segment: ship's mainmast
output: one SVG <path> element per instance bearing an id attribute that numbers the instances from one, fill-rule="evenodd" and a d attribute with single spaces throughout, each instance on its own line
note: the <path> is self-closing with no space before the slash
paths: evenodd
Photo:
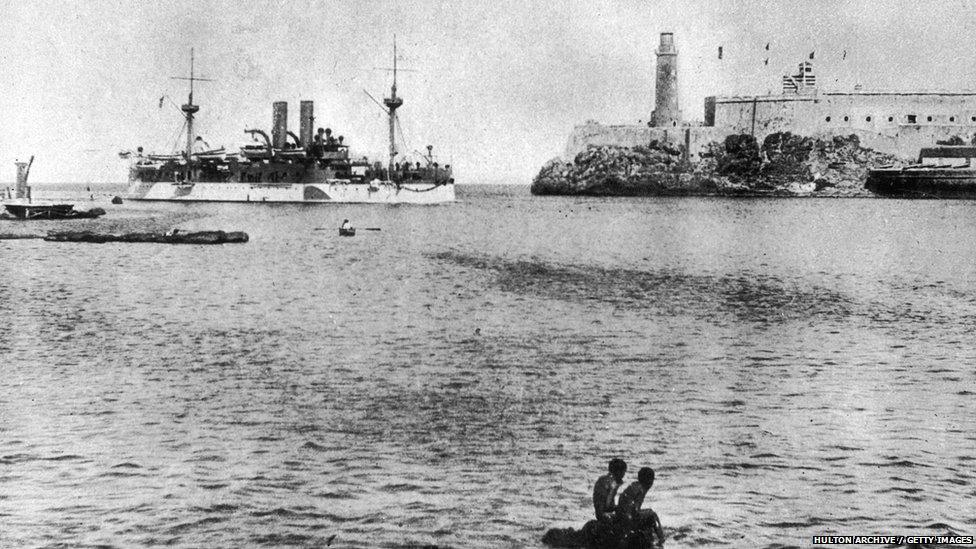
<path id="1" fill-rule="evenodd" d="M 397 153 L 395 141 L 396 109 L 403 105 L 403 99 L 397 96 L 397 88 L 396 84 L 397 66 L 396 41 L 394 39 L 393 76 L 393 83 L 391 89 L 391 96 L 384 99 L 384 104 L 387 106 L 389 115 L 389 164 L 388 168 L 389 180 L 393 180 L 395 157 Z"/>
<path id="2" fill-rule="evenodd" d="M 192 148 L 195 137 L 193 129 L 194 114 L 200 110 L 200 106 L 193 103 L 193 85 L 195 81 L 211 81 L 210 79 L 194 77 L 194 51 L 191 47 L 191 61 L 190 74 L 189 78 L 181 77 L 171 77 L 174 79 L 189 80 L 190 84 L 189 94 L 187 103 L 181 106 L 181 110 L 185 113 L 187 128 L 187 142 L 185 154 L 186 156 L 185 181 L 190 181 L 191 175 Z"/>

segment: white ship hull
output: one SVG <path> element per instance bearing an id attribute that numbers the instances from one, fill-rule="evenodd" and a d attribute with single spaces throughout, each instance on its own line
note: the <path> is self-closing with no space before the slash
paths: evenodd
<path id="1" fill-rule="evenodd" d="M 250 183 L 228 182 L 194 182 L 186 184 L 166 182 L 134 182 L 127 191 L 127 199 L 132 200 L 189 202 L 265 202 L 288 203 L 366 203 L 389 204 L 434 204 L 455 201 L 454 183 L 436 185 L 424 182 L 396 184 L 388 181 L 378 181 L 358 183 L 345 180 L 330 180 L 322 183 Z"/>

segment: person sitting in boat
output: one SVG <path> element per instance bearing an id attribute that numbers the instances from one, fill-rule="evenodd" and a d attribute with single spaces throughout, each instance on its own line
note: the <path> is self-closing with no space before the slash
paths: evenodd
<path id="1" fill-rule="evenodd" d="M 607 545 L 613 540 L 621 539 L 627 532 L 618 515 L 618 510 L 615 500 L 617 492 L 621 485 L 627 468 L 626 463 L 618 458 L 613 458 L 608 465 L 608 474 L 600 477 L 596 482 L 593 489 L 593 503 L 596 520 L 588 522 L 584 527 L 582 533 L 589 546 L 602 546 Z"/>
<path id="2" fill-rule="evenodd" d="M 614 458 L 608 463 L 608 474 L 600 477 L 596 482 L 593 489 L 593 502 L 596 519 L 601 522 L 609 525 L 616 522 L 617 510 L 615 499 L 627 469 L 627 465 L 622 459 Z"/>
<path id="3" fill-rule="evenodd" d="M 641 508 L 646 495 L 653 485 L 655 477 L 654 469 L 648 467 L 644 467 L 639 470 L 637 480 L 630 484 L 620 495 L 617 510 L 617 518 L 625 527 L 627 531 L 653 532 L 657 540 L 658 545 L 663 545 L 664 539 L 664 533 L 658 515 L 650 508 Z"/>
<path id="4" fill-rule="evenodd" d="M 345 219 L 342 224 L 340 228 L 343 231 L 348 231 L 353 229 L 352 225 L 348 219 Z"/>

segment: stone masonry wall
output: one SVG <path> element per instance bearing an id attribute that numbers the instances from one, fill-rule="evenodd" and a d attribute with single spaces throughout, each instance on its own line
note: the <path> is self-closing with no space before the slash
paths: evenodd
<path id="1" fill-rule="evenodd" d="M 881 152 L 893 155 L 905 160 L 911 160 L 917 157 L 920 149 L 954 137 L 960 137 L 966 142 L 972 142 L 976 137 L 976 128 L 957 124 L 900 125 L 889 131 L 881 131 L 859 128 L 799 128 L 786 125 L 771 124 L 756 128 L 756 138 L 761 142 L 768 135 L 782 131 L 790 131 L 794 134 L 823 139 L 835 136 L 857 135 L 863 146 Z M 577 126 L 570 135 L 563 159 L 570 160 L 590 145 L 632 147 L 646 145 L 652 141 L 666 142 L 677 146 L 684 145 L 686 134 L 689 134 L 689 160 L 696 161 L 711 142 L 722 142 L 727 136 L 739 133 L 731 129 L 715 127 L 695 126 L 672 128 L 651 128 L 644 126 L 605 126 L 593 123 Z"/>
<path id="2" fill-rule="evenodd" d="M 794 95 L 710 98 L 714 103 L 714 126 L 683 126 L 667 128 L 654 128 L 636 125 L 604 125 L 591 121 L 575 128 L 569 137 L 564 158 L 570 160 L 590 145 L 633 147 L 647 144 L 654 140 L 679 145 L 684 145 L 687 133 L 691 160 L 695 160 L 710 142 L 718 142 L 732 134 L 754 134 L 759 142 L 772 133 L 785 132 L 821 139 L 836 136 L 857 135 L 863 146 L 906 159 L 916 158 L 920 148 L 956 136 L 970 143 L 976 136 L 976 94 L 956 93 L 822 93 L 814 95 Z"/>
<path id="3" fill-rule="evenodd" d="M 662 128 L 637 125 L 622 125 L 606 126 L 589 120 L 586 124 L 574 128 L 569 137 L 564 156 L 568 160 L 572 160 L 579 153 L 591 145 L 600 146 L 634 147 L 647 145 L 653 141 L 681 146 L 688 144 L 690 161 L 697 161 L 703 151 L 707 149 L 709 143 L 723 140 L 726 134 L 718 128 L 701 126 L 667 127 Z"/>

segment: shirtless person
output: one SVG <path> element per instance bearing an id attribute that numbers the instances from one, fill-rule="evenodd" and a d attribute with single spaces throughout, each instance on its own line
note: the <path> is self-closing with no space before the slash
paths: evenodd
<path id="1" fill-rule="evenodd" d="M 617 457 L 609 462 L 608 468 L 609 472 L 596 481 L 593 491 L 593 501 L 596 518 L 599 522 L 609 525 L 616 522 L 617 508 L 615 501 L 616 494 L 622 483 L 627 467 L 626 463 Z"/>
<path id="2" fill-rule="evenodd" d="M 641 509 L 645 496 L 652 486 L 655 478 L 654 470 L 648 467 L 639 469 L 638 479 L 626 488 L 620 496 L 617 513 L 620 520 L 625 521 L 632 530 L 643 530 L 652 529 L 657 539 L 657 543 L 662 546 L 664 542 L 664 534 L 659 518 L 651 508 Z"/>

